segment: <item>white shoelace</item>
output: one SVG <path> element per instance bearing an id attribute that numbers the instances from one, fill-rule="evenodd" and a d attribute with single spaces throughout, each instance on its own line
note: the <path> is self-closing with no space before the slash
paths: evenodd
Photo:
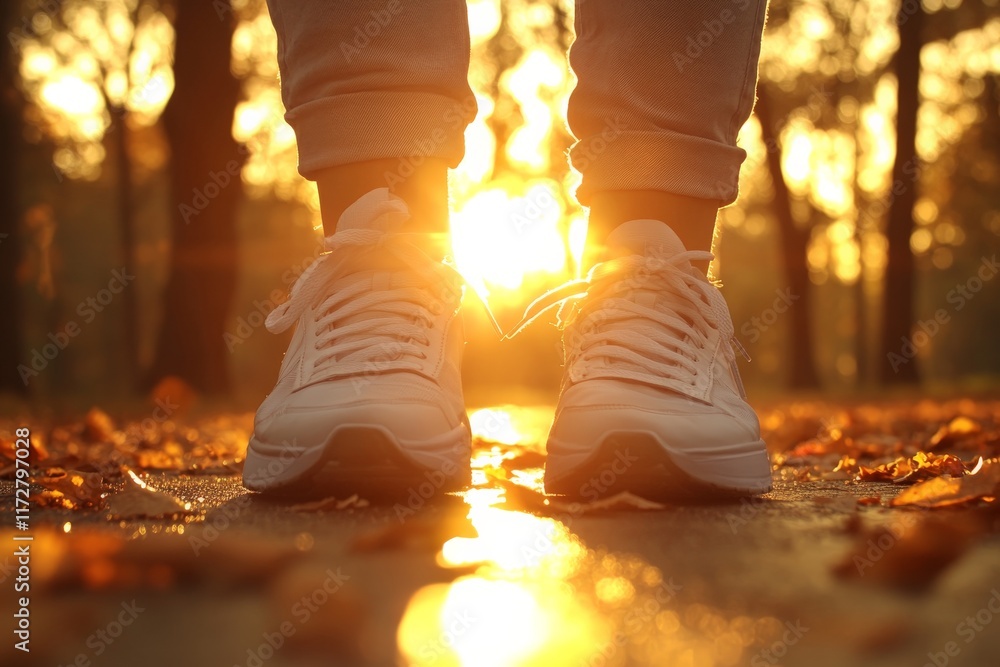
<path id="1" fill-rule="evenodd" d="M 747 354 L 735 339 L 731 319 L 714 285 L 680 268 L 689 262 L 713 259 L 712 253 L 704 251 L 686 251 L 667 258 L 633 255 L 604 262 L 594 267 L 586 279 L 570 282 L 545 294 L 528 307 L 525 317 L 511 335 L 515 335 L 555 305 L 560 305 L 556 322 L 564 334 L 567 369 L 580 364 L 580 377 L 585 377 L 589 366 L 602 358 L 619 369 L 692 384 L 702 367 L 702 357 L 711 328 L 717 330 L 724 339 L 729 339 L 733 348 Z M 669 311 L 643 304 L 642 292 L 670 293 L 673 297 Z M 634 301 L 624 294 L 635 290 L 641 292 Z"/>
<path id="2" fill-rule="evenodd" d="M 427 331 L 442 310 L 454 309 L 461 299 L 461 283 L 457 273 L 445 264 L 431 260 L 402 234 L 365 229 L 347 229 L 327 238 L 325 244 L 327 252 L 319 256 L 297 279 L 287 300 L 271 312 L 266 321 L 266 328 L 274 334 L 290 328 L 311 306 L 316 305 L 317 338 L 313 342 L 322 355 L 315 364 L 315 370 L 329 370 L 334 363 L 338 374 L 344 374 L 389 369 L 405 358 L 424 359 L 429 340 Z M 363 265 L 364 256 L 375 250 L 388 253 L 401 263 L 401 269 L 385 271 L 393 274 L 404 268 L 409 275 L 397 286 L 372 289 L 372 281 L 361 280 L 333 288 L 345 266 L 351 266 L 356 271 L 371 271 Z"/>

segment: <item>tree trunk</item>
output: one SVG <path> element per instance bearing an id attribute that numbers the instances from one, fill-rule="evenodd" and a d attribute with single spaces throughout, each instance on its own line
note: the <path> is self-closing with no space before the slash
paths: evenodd
<path id="1" fill-rule="evenodd" d="M 854 237 L 859 249 L 859 276 L 855 286 L 855 344 L 854 348 L 856 365 L 855 383 L 857 387 L 869 386 L 872 377 L 871 346 L 869 327 L 869 299 L 865 274 L 864 243 L 867 231 L 863 230 L 861 221 L 858 217 L 855 222 L 855 233 Z M 857 212 L 866 210 L 869 203 L 856 175 L 855 168 L 854 189 L 854 205 Z M 855 167 L 860 163 L 862 151 L 858 143 L 855 152 Z M 855 123 L 852 129 L 856 134 L 859 126 Z"/>
<path id="2" fill-rule="evenodd" d="M 914 321 L 914 260 L 910 245 L 913 228 L 913 210 L 920 171 L 915 142 L 919 94 L 920 58 L 924 12 L 920 3 L 904 3 L 899 12 L 899 31 L 900 45 L 895 57 L 895 70 L 898 86 L 896 132 L 897 138 L 890 197 L 894 197 L 889 208 L 886 230 L 888 252 L 882 308 L 882 332 L 879 381 L 883 384 L 914 384 L 920 381 L 915 358 L 911 358 L 912 350 L 911 332 Z"/>
<path id="3" fill-rule="evenodd" d="M 762 126 L 762 137 L 767 147 L 767 167 L 773 183 L 774 193 L 773 211 L 777 219 L 781 241 L 784 272 L 791 294 L 799 298 L 789 310 L 791 327 L 790 336 L 790 369 L 788 382 L 791 388 L 814 388 L 820 385 L 816 370 L 813 349 L 811 290 L 807 260 L 809 230 L 800 228 L 795 223 L 791 207 L 790 194 L 782 173 L 780 144 L 768 93 L 765 86 L 759 86 L 755 112 Z"/>
<path id="4" fill-rule="evenodd" d="M 20 191 L 18 182 L 20 149 L 22 144 L 21 113 L 21 93 L 17 86 L 17 70 L 20 52 L 9 43 L 4 43 L 0 49 L 0 144 L 3 148 L 0 152 L 0 311 L 4 316 L 4 322 L 0 329 L 0 392 L 10 391 L 20 395 L 27 394 L 27 388 L 17 372 L 23 342 L 21 329 L 22 319 L 20 290 L 16 280 L 16 272 L 21 260 L 19 224 L 21 218 Z M 6 2 L 3 6 L 0 25 L 5 36 L 18 27 L 14 22 L 19 16 L 20 2 Z"/>
<path id="5" fill-rule="evenodd" d="M 165 128 L 172 155 L 170 167 L 173 194 L 171 275 L 164 296 L 163 320 L 154 363 L 148 378 L 151 383 L 167 376 L 177 376 L 203 392 L 222 393 L 230 390 L 228 355 L 222 338 L 237 279 L 237 247 L 236 214 L 242 192 L 240 173 L 244 155 L 232 137 L 233 116 L 241 87 L 230 71 L 230 55 L 233 27 L 231 12 L 216 13 L 219 3 L 200 0 L 178 0 L 176 24 L 175 89 L 164 113 Z"/>
<path id="6" fill-rule="evenodd" d="M 117 172 L 117 211 L 120 230 L 120 242 L 122 257 L 128 273 L 136 273 L 135 256 L 134 224 L 132 210 L 132 169 L 131 160 L 128 150 L 128 129 L 125 116 L 127 112 L 125 108 L 109 106 L 109 111 L 112 119 L 111 132 Z M 138 363 L 138 306 L 136 289 L 127 289 L 123 291 L 124 313 L 124 341 L 127 375 L 125 379 L 128 390 L 135 389 Z"/>

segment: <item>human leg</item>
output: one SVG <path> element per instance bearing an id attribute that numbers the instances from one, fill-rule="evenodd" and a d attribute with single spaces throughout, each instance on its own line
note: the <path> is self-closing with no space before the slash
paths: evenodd
<path id="1" fill-rule="evenodd" d="M 578 4 L 577 37 L 570 58 L 580 80 L 569 106 L 570 127 L 580 139 L 570 152 L 574 166 L 584 175 L 578 198 L 590 207 L 589 262 L 594 265 L 587 294 L 570 305 L 564 336 L 566 371 L 556 417 L 549 437 L 546 482 L 548 490 L 587 497 L 628 490 L 665 496 L 761 492 L 770 487 L 769 467 L 756 416 L 747 404 L 737 368 L 733 326 L 722 293 L 705 279 L 718 207 L 735 200 L 744 151 L 736 146 L 736 134 L 751 112 L 765 4 L 762 0 L 724 0 L 704 3 L 612 2 L 590 1 Z"/>

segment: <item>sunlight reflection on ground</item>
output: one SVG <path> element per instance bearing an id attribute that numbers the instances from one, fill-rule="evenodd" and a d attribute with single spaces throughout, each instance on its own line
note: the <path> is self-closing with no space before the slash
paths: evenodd
<path id="1" fill-rule="evenodd" d="M 398 649 L 406 665 L 454 665 L 481 667 L 579 665 L 733 665 L 746 658 L 747 648 L 773 641 L 785 629 L 776 618 L 729 617 L 713 607 L 685 598 L 683 586 L 638 556 L 589 548 L 571 529 L 573 516 L 560 520 L 495 507 L 503 501 L 503 491 L 487 487 L 485 474 L 476 477 L 477 487 L 463 494 L 477 537 L 454 537 L 445 543 L 437 557 L 441 567 L 474 571 L 449 583 L 424 586 L 412 596 L 398 630 Z M 473 464 L 480 474 L 483 466 L 494 465 L 523 445 L 535 449 L 545 438 L 537 414 L 499 409 L 473 412 L 472 422 L 478 445 Z M 513 480 L 531 487 L 541 487 L 540 469 L 514 472 Z"/>

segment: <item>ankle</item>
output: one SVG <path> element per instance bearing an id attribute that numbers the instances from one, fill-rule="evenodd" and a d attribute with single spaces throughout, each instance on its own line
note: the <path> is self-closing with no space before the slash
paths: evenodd
<path id="1" fill-rule="evenodd" d="M 406 226 L 406 231 L 448 235 L 448 201 L 447 162 L 438 158 L 427 158 L 419 166 L 413 167 L 406 158 L 387 158 L 332 167 L 321 171 L 316 178 L 325 235 L 333 234 L 344 211 L 363 195 L 375 189 L 388 187 L 391 193 L 404 199 L 410 212 L 410 219 Z"/>
<path id="2" fill-rule="evenodd" d="M 718 206 L 718 201 L 702 199 L 666 192 L 645 190 L 597 192 L 593 196 L 590 211 L 587 242 L 583 264 L 588 267 L 601 260 L 605 250 L 604 245 L 606 238 L 616 227 L 631 220 L 646 219 L 656 220 L 668 225 L 688 250 L 712 250 Z M 696 267 L 707 272 L 708 262 L 694 262 Z"/>

